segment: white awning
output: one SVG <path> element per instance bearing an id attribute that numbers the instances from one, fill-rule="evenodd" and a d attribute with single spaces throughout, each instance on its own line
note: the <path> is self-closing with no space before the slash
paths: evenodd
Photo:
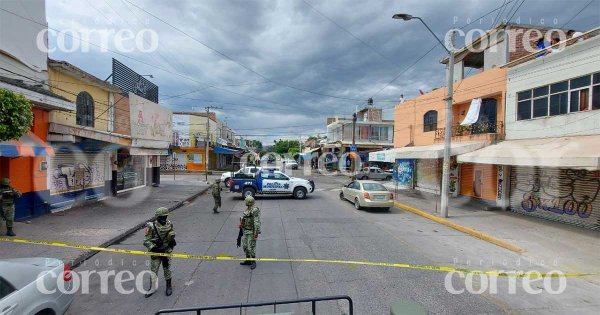
<path id="1" fill-rule="evenodd" d="M 592 170 L 596 170 L 600 169 L 600 135 L 593 135 L 589 136 L 580 136 L 553 138 L 537 139 L 511 140 L 504 141 L 498 144 L 489 146 L 476 151 L 464 154 L 458 156 L 458 162 L 504 165 L 578 168 Z"/>
<path id="2" fill-rule="evenodd" d="M 437 159 L 443 157 L 444 143 L 434 144 L 435 145 L 422 146 L 406 147 L 395 149 L 395 159 Z M 451 148 L 450 155 L 452 156 L 466 153 L 477 150 L 484 147 L 489 142 L 483 141 L 470 141 L 468 142 L 456 142 L 451 144 Z"/>
<path id="3" fill-rule="evenodd" d="M 386 162 L 391 163 L 395 162 L 396 156 L 396 152 L 401 149 L 404 149 L 402 148 L 393 148 L 391 149 L 372 152 L 369 153 L 369 161 L 372 162 Z"/>

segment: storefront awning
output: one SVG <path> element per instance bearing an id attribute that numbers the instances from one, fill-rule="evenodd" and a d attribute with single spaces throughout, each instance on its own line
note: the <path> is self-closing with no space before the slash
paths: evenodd
<path id="1" fill-rule="evenodd" d="M 443 157 L 444 147 L 444 143 L 434 144 L 435 145 L 406 147 L 394 149 L 395 151 L 395 159 L 437 159 Z M 463 154 L 483 148 L 489 142 L 481 141 L 471 141 L 467 142 L 455 142 L 451 144 L 451 149 L 450 154 L 451 156 Z"/>
<path id="2" fill-rule="evenodd" d="M 396 157 L 396 153 L 399 149 L 400 150 L 404 148 L 393 148 L 393 149 L 378 151 L 373 152 L 369 152 L 369 154 L 368 158 L 369 162 L 386 162 L 391 163 L 395 162 Z"/>
<path id="3" fill-rule="evenodd" d="M 230 155 L 239 153 L 240 152 L 232 149 L 217 146 L 213 148 L 214 153 L 219 154 L 221 154 Z"/>
<path id="4" fill-rule="evenodd" d="M 54 156 L 54 149 L 48 145 L 41 139 L 31 132 L 27 133 L 17 140 L 13 140 L 0 142 L 0 156 L 7 157 L 39 157 Z"/>
<path id="5" fill-rule="evenodd" d="M 472 152 L 464 154 L 458 156 L 458 162 L 503 165 L 527 166 L 575 168 L 594 170 L 600 170 L 600 135 L 592 135 L 590 136 L 580 136 L 553 138 L 537 139 L 509 140 Z"/>

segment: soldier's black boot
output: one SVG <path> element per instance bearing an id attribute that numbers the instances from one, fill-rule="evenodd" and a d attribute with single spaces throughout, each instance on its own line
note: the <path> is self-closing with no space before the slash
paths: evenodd
<path id="1" fill-rule="evenodd" d="M 9 236 L 13 237 L 16 236 L 16 235 L 13 230 L 12 227 L 11 228 L 7 228 L 7 232 L 6 235 Z"/>
<path id="2" fill-rule="evenodd" d="M 254 260 L 252 260 L 250 266 L 250 267 L 252 270 L 256 268 L 256 261 Z M 254 258 L 256 257 L 251 257 Z"/>
<path id="3" fill-rule="evenodd" d="M 171 296 L 172 294 L 172 290 L 171 279 L 167 279 L 169 280 L 166 280 L 166 293 L 165 291 L 166 296 Z"/>
<path id="4" fill-rule="evenodd" d="M 242 262 L 241 261 L 240 265 L 251 265 L 251 262 L 248 260 L 246 260 Z M 247 255 L 246 258 L 249 258 Z"/>
<path id="5" fill-rule="evenodd" d="M 215 208 L 214 207 L 213 212 L 216 214 L 221 213 Z"/>

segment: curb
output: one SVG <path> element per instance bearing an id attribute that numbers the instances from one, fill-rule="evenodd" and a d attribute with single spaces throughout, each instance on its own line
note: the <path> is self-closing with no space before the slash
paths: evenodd
<path id="1" fill-rule="evenodd" d="M 488 242 L 498 246 L 512 251 L 518 253 L 524 252 L 524 249 L 518 246 L 503 240 L 494 237 L 482 232 L 456 223 L 451 221 L 444 218 L 439 217 L 426 212 L 401 203 L 397 201 L 394 201 L 395 206 L 431 220 L 436 222 L 447 226 L 464 233 Z"/>
<path id="2" fill-rule="evenodd" d="M 108 247 L 123 240 L 140 229 L 148 222 L 152 220 L 155 216 L 152 216 L 137 224 L 123 232 L 104 242 L 100 244 L 94 246 L 103 247 Z M 208 191 L 210 187 L 205 187 L 197 192 L 172 206 L 168 207 L 170 213 L 171 212 L 183 206 L 185 203 L 194 199 Z M 85 251 L 80 255 L 75 258 L 71 263 L 71 267 L 75 268 L 82 264 L 85 261 L 89 259 L 100 251 Z"/>

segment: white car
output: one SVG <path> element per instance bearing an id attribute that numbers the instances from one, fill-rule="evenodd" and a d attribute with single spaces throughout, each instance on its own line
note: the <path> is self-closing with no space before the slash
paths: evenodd
<path id="1" fill-rule="evenodd" d="M 289 160 L 284 160 L 283 162 L 285 166 L 283 166 L 287 169 L 291 169 L 295 170 L 298 169 L 298 164 L 295 160 L 291 159 Z"/>
<path id="2" fill-rule="evenodd" d="M 230 172 L 226 172 L 222 174 L 220 178 L 221 182 L 223 182 L 225 187 L 229 187 L 229 183 L 231 178 L 236 174 L 246 174 L 254 176 L 254 174 L 260 170 L 261 169 L 260 167 L 252 166 L 242 168 L 234 173 Z"/>
<path id="3" fill-rule="evenodd" d="M 0 260 L 0 315 L 33 315 L 56 314 L 64 314 L 73 301 L 74 295 L 66 293 L 72 291 L 73 284 L 69 266 L 57 259 L 51 258 L 19 258 Z"/>

